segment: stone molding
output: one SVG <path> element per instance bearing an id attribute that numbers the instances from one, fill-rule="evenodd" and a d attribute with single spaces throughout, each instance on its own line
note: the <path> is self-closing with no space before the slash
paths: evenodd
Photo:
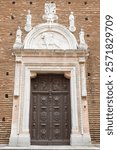
<path id="1" fill-rule="evenodd" d="M 55 50 L 55 49 L 53 50 L 49 49 L 51 50 L 42 49 L 38 50 L 38 49 L 31 50 L 33 49 L 25 49 L 27 50 L 21 49 L 15 49 L 17 50 L 12 50 L 14 55 L 18 58 L 16 59 L 23 57 L 48 57 L 46 56 L 51 57 L 70 57 L 77 58 L 80 64 L 81 63 L 85 63 L 85 62 L 87 59 L 89 55 L 89 50 L 85 51 L 87 50 L 76 50 L 72 49 L 68 50 L 59 50 L 61 49 Z"/>
<path id="2" fill-rule="evenodd" d="M 16 61 L 16 66 L 15 83 L 15 87 L 14 92 L 16 88 L 18 92 L 15 92 L 13 101 L 13 105 L 12 124 L 10 140 L 9 145 L 14 146 L 29 146 L 30 144 L 29 122 L 29 118 L 30 98 L 30 78 L 35 77 L 37 74 L 42 73 L 60 73 L 64 74 L 67 78 L 70 78 L 70 84 L 71 106 L 71 134 L 70 145 L 85 145 L 90 144 L 89 122 L 88 121 L 88 106 L 86 96 L 87 96 L 86 85 L 85 64 L 85 60 L 86 60 L 88 56 L 88 52 L 81 51 L 79 52 L 75 50 L 65 51 L 58 50 L 50 51 L 44 50 L 40 51 L 26 50 L 17 50 L 16 49 L 15 54 L 17 60 L 21 58 L 22 62 L 23 63 L 19 63 L 20 67 L 17 67 L 17 63 Z M 20 68 L 20 75 L 17 71 L 18 68 Z M 81 58 L 83 58 L 83 64 L 79 62 L 81 62 Z M 85 100 L 84 101 L 83 96 L 85 96 Z M 15 97 L 18 96 L 18 98 Z M 16 74 L 18 73 L 19 75 Z"/>

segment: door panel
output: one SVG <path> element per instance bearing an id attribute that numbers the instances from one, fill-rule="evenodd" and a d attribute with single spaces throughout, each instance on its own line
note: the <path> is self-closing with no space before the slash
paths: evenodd
<path id="1" fill-rule="evenodd" d="M 70 143 L 71 123 L 71 119 L 70 98 L 70 81 L 64 77 L 64 75 L 44 74 L 42 74 L 35 78 L 36 79 L 31 79 L 31 93 L 30 114 L 30 126 L 31 144 L 34 145 L 69 145 Z"/>

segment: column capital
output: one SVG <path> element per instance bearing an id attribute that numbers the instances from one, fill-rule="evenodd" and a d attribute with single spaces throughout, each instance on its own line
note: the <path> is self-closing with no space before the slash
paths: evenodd
<path id="1" fill-rule="evenodd" d="M 22 61 L 22 56 L 16 56 L 16 61 L 17 63 L 21 63 Z"/>
<path id="2" fill-rule="evenodd" d="M 81 63 L 81 64 L 86 62 L 86 58 L 84 57 L 79 57 L 79 63 Z"/>

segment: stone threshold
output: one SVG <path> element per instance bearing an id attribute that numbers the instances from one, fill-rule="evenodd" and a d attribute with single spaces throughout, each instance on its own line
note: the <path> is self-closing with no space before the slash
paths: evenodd
<path id="1" fill-rule="evenodd" d="M 18 150 L 22 149 L 33 150 L 33 149 L 38 150 L 100 150 L 100 149 L 99 145 L 89 146 L 34 146 L 32 145 L 28 147 L 14 147 L 4 146 L 6 145 L 2 146 L 1 144 L 0 149 L 11 149 L 9 150 L 16 149 L 20 149 Z"/>

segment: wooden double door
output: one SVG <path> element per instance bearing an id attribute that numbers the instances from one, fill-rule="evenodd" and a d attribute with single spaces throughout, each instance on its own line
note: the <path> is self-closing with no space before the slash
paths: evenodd
<path id="1" fill-rule="evenodd" d="M 31 79 L 31 92 L 30 113 L 30 126 L 31 144 L 34 145 L 68 145 L 70 144 L 71 124 L 71 119 L 70 98 L 70 81 L 63 76 L 65 75 L 51 74 L 40 74 L 40 75 L 33 79 Z"/>

